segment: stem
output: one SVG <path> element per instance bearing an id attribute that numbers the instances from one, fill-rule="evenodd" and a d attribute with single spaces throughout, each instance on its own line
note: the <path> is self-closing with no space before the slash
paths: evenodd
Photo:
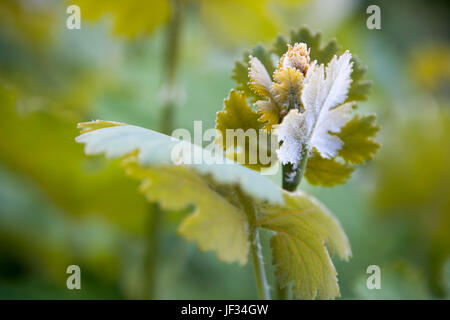
<path id="1" fill-rule="evenodd" d="M 145 281 L 144 282 L 143 299 L 149 299 L 151 300 L 156 298 L 156 266 L 157 258 L 159 254 L 159 248 L 158 243 L 160 226 L 162 218 L 162 211 L 158 203 L 148 203 L 148 215 L 147 232 L 148 238 L 146 255 L 145 259 L 144 276 Z"/>
<path id="2" fill-rule="evenodd" d="M 176 89 L 175 84 L 179 53 L 180 31 L 182 20 L 182 15 L 184 4 L 184 0 L 172 0 L 172 15 L 169 22 L 167 32 L 167 40 L 164 57 L 165 58 L 164 65 L 164 88 L 168 94 L 161 111 L 161 131 L 166 134 L 170 134 L 173 129 L 174 115 L 174 110 L 176 103 L 174 94 Z"/>
<path id="3" fill-rule="evenodd" d="M 296 190 L 301 181 L 304 174 L 309 156 L 309 148 L 307 145 L 303 145 L 300 161 L 295 165 L 289 163 L 282 166 L 282 175 L 283 179 L 282 184 L 282 188 L 287 191 L 292 192 Z M 277 300 L 289 300 L 289 286 L 282 287 L 277 280 L 276 286 L 277 290 Z"/>
<path id="4" fill-rule="evenodd" d="M 270 287 L 269 287 L 265 270 L 264 265 L 262 250 L 261 243 L 260 245 L 259 231 L 257 225 L 256 209 L 251 198 L 245 196 L 240 189 L 236 188 L 236 193 L 238 197 L 239 201 L 242 206 L 244 211 L 248 217 L 250 228 L 250 242 L 255 278 L 257 290 L 258 300 L 270 300 Z"/>
<path id="5" fill-rule="evenodd" d="M 258 300 L 271 300 L 270 293 L 270 288 L 267 279 L 264 266 L 262 250 L 259 237 L 259 232 L 258 228 L 254 228 L 251 232 L 250 236 L 252 257 L 256 283 L 258 296 Z"/>
<path id="6" fill-rule="evenodd" d="M 164 53 L 164 67 L 163 72 L 165 88 L 169 94 L 161 110 L 160 127 L 161 132 L 170 135 L 174 126 L 175 100 L 173 95 L 175 83 L 179 52 L 180 30 L 183 7 L 183 0 L 172 0 L 172 15 L 167 27 L 167 41 Z M 144 286 L 143 299 L 155 299 L 156 266 L 158 259 L 160 238 L 159 233 L 161 226 L 163 212 L 158 203 L 149 203 L 148 208 L 147 250 L 145 261 L 144 276 L 145 281 Z"/>
<path id="7" fill-rule="evenodd" d="M 283 189 L 291 192 L 296 190 L 301 181 L 305 171 L 309 155 L 309 149 L 305 144 L 302 149 L 300 161 L 295 165 L 290 163 L 283 165 L 282 169 L 283 175 L 282 187 Z"/>

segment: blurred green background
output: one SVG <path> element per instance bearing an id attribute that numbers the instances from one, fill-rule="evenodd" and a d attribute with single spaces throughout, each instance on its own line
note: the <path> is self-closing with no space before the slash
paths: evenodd
<path id="1" fill-rule="evenodd" d="M 0 4 L 0 298 L 48 299 L 119 299 L 142 298 L 171 299 L 255 299 L 256 293 L 251 264 L 244 267 L 218 262 L 214 253 L 203 253 L 176 234 L 177 223 L 187 212 L 164 212 L 155 237 L 148 205 L 137 191 L 138 182 L 126 178 L 118 163 L 84 156 L 82 146 L 75 143 L 77 122 L 101 119 L 120 121 L 159 130 L 166 82 L 173 76 L 176 93 L 173 127 L 193 130 L 193 120 L 203 120 L 203 128 L 213 128 L 217 112 L 234 84 L 230 77 L 235 59 L 241 58 L 242 52 L 258 43 L 271 44 L 276 36 L 306 24 L 314 30 L 322 30 L 325 40 L 335 36 L 342 47 L 358 55 L 369 68 L 369 77 L 374 83 L 372 95 L 359 107 L 365 112 L 375 112 L 382 127 L 378 140 L 383 144 L 375 160 L 358 169 L 345 185 L 332 188 L 311 187 L 304 181 L 300 186 L 324 202 L 340 220 L 352 243 L 353 257 L 348 263 L 335 260 L 343 299 L 450 299 L 450 76 L 449 9 L 447 1 L 265 0 L 186 0 L 176 20 L 179 26 L 177 66 L 169 66 L 167 46 L 175 1 L 102 1 L 2 0 Z M 66 289 L 66 267 L 72 264 L 80 265 L 82 273 L 82 290 Z M 381 7 L 381 30 L 366 29 L 366 9 L 372 3 Z M 382 290 L 368 290 L 366 268 L 373 264 L 381 266 Z M 67 30 L 68 4 L 78 4 L 81 8 L 81 30 Z M 158 255 L 155 261 L 148 261 L 148 246 L 157 238 Z M 155 272 L 152 294 L 148 296 L 149 284 L 144 281 L 149 265 Z M 264 251 L 269 251 L 266 234 Z"/>

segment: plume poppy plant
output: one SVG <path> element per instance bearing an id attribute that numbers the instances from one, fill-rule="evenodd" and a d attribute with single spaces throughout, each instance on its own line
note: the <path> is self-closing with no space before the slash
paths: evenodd
<path id="1" fill-rule="evenodd" d="M 224 110 L 217 113 L 216 130 L 224 136 L 228 130 L 263 130 L 266 134 L 254 136 L 259 140 L 275 134 L 280 143 L 272 148 L 283 168 L 283 182 L 281 187 L 258 171 L 266 164 L 245 163 L 249 157 L 237 157 L 237 153 L 250 153 L 256 151 L 235 139 L 218 142 L 222 150 L 210 157 L 220 160 L 215 163 L 199 163 L 188 161 L 191 153 L 177 153 L 177 161 L 173 161 L 172 151 L 181 141 L 151 130 L 116 122 L 98 120 L 79 124 L 82 134 L 75 140 L 84 144 L 86 154 L 104 154 L 110 158 L 122 158 L 127 174 L 142 181 L 140 189 L 149 201 L 157 202 L 165 209 L 179 209 L 191 204 L 195 205 L 193 212 L 184 219 L 178 229 L 179 234 L 188 240 L 196 242 L 202 251 L 216 251 L 219 261 L 246 264 L 250 255 L 253 263 L 259 299 L 268 299 L 272 296 L 265 271 L 259 236 L 260 230 L 271 230 L 272 260 L 275 266 L 276 286 L 281 293 L 292 287 L 292 297 L 300 299 L 331 299 L 340 295 L 336 270 L 330 257 L 335 253 L 346 261 L 351 255 L 350 244 L 338 220 L 318 200 L 302 191 L 296 190 L 303 175 L 313 184 L 330 185 L 344 182 L 357 164 L 371 158 L 379 146 L 373 139 L 379 128 L 374 124 L 375 116 L 351 115 L 355 102 L 366 98 L 371 84 L 364 79 L 365 68 L 347 51 L 342 53 L 334 40 L 324 45 L 320 41 L 320 34 L 314 34 L 305 27 L 291 34 L 291 40 L 279 37 L 270 51 L 260 45 L 245 55 L 244 61 L 237 62 L 232 75 L 239 85 L 224 101 Z M 276 68 L 272 63 L 272 54 L 280 56 Z M 203 153 L 213 153 L 208 148 Z M 190 144 L 183 140 L 184 147 Z M 191 146 L 198 151 L 200 146 Z M 278 298 L 289 298 L 282 294 Z"/>

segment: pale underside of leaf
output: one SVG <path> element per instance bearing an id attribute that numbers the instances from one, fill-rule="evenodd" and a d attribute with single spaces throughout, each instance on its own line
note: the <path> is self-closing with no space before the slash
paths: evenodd
<path id="1" fill-rule="evenodd" d="M 242 264 L 246 263 L 249 245 L 248 240 L 248 225 L 246 215 L 234 199 L 234 194 L 228 188 L 238 188 L 257 201 L 280 204 L 284 202 L 281 191 L 272 181 L 247 168 L 223 158 L 223 164 L 189 164 L 184 158 L 192 156 L 202 148 L 189 144 L 194 151 L 184 153 L 186 149 L 181 149 L 179 166 L 172 162 L 172 149 L 180 144 L 180 140 L 143 128 L 122 124 L 104 122 L 105 127 L 81 134 L 76 140 L 85 144 L 85 152 L 90 155 L 104 154 L 109 158 L 124 158 L 127 171 L 130 175 L 142 180 L 141 189 L 151 201 L 160 201 L 164 207 L 177 209 L 192 203 L 196 205 L 196 211 L 184 220 L 179 230 L 182 235 L 188 239 L 196 241 L 202 250 L 216 250 L 219 258 L 226 262 L 238 261 Z M 81 128 L 99 128 L 99 122 L 91 124 L 80 124 Z"/>
<path id="2" fill-rule="evenodd" d="M 308 72 L 302 94 L 302 101 L 305 108 L 304 118 L 308 119 L 306 124 L 312 147 L 316 148 L 321 155 L 326 158 L 331 158 L 335 156 L 342 145 L 340 140 L 335 136 L 329 135 L 329 131 L 334 132 L 338 132 L 348 119 L 347 115 L 351 108 L 351 104 L 344 104 L 338 108 L 334 108 L 345 101 L 351 81 L 352 64 L 350 63 L 351 55 L 348 51 L 338 58 L 335 56 L 328 65 L 324 73 L 323 65 L 318 66 L 313 64 Z"/>
<path id="3" fill-rule="evenodd" d="M 171 161 L 170 150 L 181 141 L 150 130 L 123 124 L 104 122 L 105 128 L 98 129 L 101 124 L 97 122 L 90 124 L 80 124 L 81 128 L 91 128 L 95 130 L 80 135 L 76 141 L 86 144 L 85 148 L 86 154 L 97 154 L 102 153 L 111 158 L 124 158 L 124 165 L 129 175 L 142 181 L 141 190 L 150 201 L 159 201 L 164 208 L 178 209 L 189 204 L 195 204 L 195 211 L 184 220 L 179 229 L 181 235 L 196 242 L 202 250 L 215 250 L 220 260 L 228 262 L 237 261 L 242 264 L 246 263 L 249 249 L 249 220 L 238 195 L 241 191 L 251 198 L 257 211 L 257 226 L 266 228 L 276 233 L 272 240 L 274 260 L 277 266 L 277 275 L 284 286 L 294 281 L 295 298 L 333 298 L 339 295 L 335 270 L 326 247 L 331 253 L 337 252 L 340 257 L 346 259 L 351 254 L 347 238 L 338 223 L 327 210 L 315 200 L 303 193 L 286 193 L 268 179 L 236 163 L 199 165 L 174 165 Z M 179 154 L 182 158 L 187 155 Z"/>
<path id="4" fill-rule="evenodd" d="M 297 110 L 293 108 L 285 117 L 280 125 L 274 126 L 274 131 L 278 139 L 282 143 L 277 152 L 280 163 L 284 164 L 291 163 L 296 163 L 300 160 L 302 148 L 307 141 L 306 139 L 308 132 L 306 131 L 304 114 L 302 114 Z"/>
<path id="5" fill-rule="evenodd" d="M 270 97 L 270 90 L 272 83 L 272 81 L 267 71 L 264 66 L 257 57 L 250 56 L 249 59 L 249 73 L 248 75 L 250 80 L 248 84 L 250 88 L 254 90 L 255 93 L 263 97 Z"/>
<path id="6" fill-rule="evenodd" d="M 353 107 L 353 103 L 346 103 L 330 110 L 322 115 L 316 125 L 311 138 L 311 145 L 321 153 L 322 157 L 330 159 L 336 156 L 338 152 L 342 147 L 343 143 L 340 138 L 332 133 L 339 133 L 342 127 L 347 123 L 350 118 L 350 112 Z"/>
<path id="7" fill-rule="evenodd" d="M 264 66 L 269 75 L 273 72 L 274 68 L 273 63 L 271 59 L 271 53 L 262 45 L 258 45 L 250 51 L 244 53 L 244 57 L 243 61 L 236 61 L 232 73 L 232 77 L 237 83 L 236 89 L 243 91 L 250 100 L 255 101 L 262 97 L 253 91 L 248 85 L 250 81 L 249 75 L 249 71 L 250 63 L 249 65 L 250 56 L 257 58 Z"/>

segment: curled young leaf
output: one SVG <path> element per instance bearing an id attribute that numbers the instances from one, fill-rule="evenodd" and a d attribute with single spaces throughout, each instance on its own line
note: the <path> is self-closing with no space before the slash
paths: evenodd
<path id="1" fill-rule="evenodd" d="M 256 57 L 250 56 L 249 65 L 250 63 L 249 72 L 249 80 L 250 80 L 248 84 L 253 91 L 257 94 L 261 96 L 268 97 L 270 96 L 270 90 L 272 83 L 272 81 L 267 71 L 262 63 Z"/>
<path id="2" fill-rule="evenodd" d="M 258 120 L 265 125 L 263 128 L 269 132 L 271 132 L 273 125 L 279 124 L 281 110 L 277 103 L 271 100 L 259 100 L 254 104 L 260 116 Z"/>
<path id="3" fill-rule="evenodd" d="M 299 70 L 292 67 L 287 67 L 285 68 L 277 69 L 274 73 L 274 82 L 272 86 L 272 90 L 274 97 L 275 101 L 280 105 L 287 107 L 294 108 L 301 108 L 301 93 L 302 91 L 304 78 L 302 73 Z"/>
<path id="4" fill-rule="evenodd" d="M 243 61 L 236 61 L 232 73 L 231 77 L 235 80 L 237 84 L 236 89 L 244 92 L 250 100 L 255 101 L 261 97 L 256 93 L 249 87 L 249 82 L 252 80 L 249 78 L 250 56 L 257 58 L 262 64 L 265 68 L 269 75 L 273 72 L 274 68 L 271 57 L 271 52 L 266 49 L 263 45 L 258 45 L 251 50 L 244 53 Z"/>

